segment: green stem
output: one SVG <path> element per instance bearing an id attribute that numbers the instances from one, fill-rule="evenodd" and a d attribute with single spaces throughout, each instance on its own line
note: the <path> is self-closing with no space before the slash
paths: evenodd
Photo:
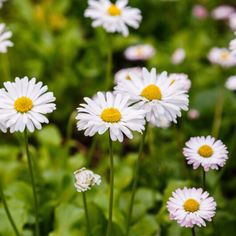
<path id="1" fill-rule="evenodd" d="M 192 233 L 192 236 L 196 236 L 195 230 L 193 226 L 191 229 Z"/>
<path id="2" fill-rule="evenodd" d="M 203 173 L 202 178 L 202 185 L 203 183 L 202 187 L 203 185 L 203 190 L 206 190 L 206 173 L 204 169 L 203 168 L 202 175 Z"/>
<path id="3" fill-rule="evenodd" d="M 93 157 L 96 147 L 98 139 L 98 136 L 97 135 L 93 137 L 92 142 L 89 149 L 87 156 L 88 163 L 86 164 L 89 166 L 91 164 Z"/>
<path id="4" fill-rule="evenodd" d="M 112 70 L 113 58 L 111 37 L 108 37 L 108 46 L 107 63 L 106 80 L 105 87 L 106 85 L 105 90 L 109 90 L 111 85 L 113 84 L 112 77 Z"/>
<path id="5" fill-rule="evenodd" d="M 19 232 L 11 215 L 8 207 L 7 202 L 5 198 L 5 197 L 2 184 L 1 179 L 0 181 L 0 195 L 3 205 L 4 208 L 9 221 L 14 231 L 16 236 L 20 236 Z"/>
<path id="6" fill-rule="evenodd" d="M 87 230 L 87 235 L 90 236 L 91 235 L 90 228 L 89 218 L 87 205 L 86 194 L 85 192 L 82 192 L 83 201 L 85 214 L 86 218 Z"/>
<path id="7" fill-rule="evenodd" d="M 29 149 L 28 140 L 27 129 L 25 129 L 24 134 L 25 143 L 25 147 L 28 163 L 29 170 L 31 181 L 33 193 L 34 202 L 35 214 L 35 223 L 36 236 L 39 236 L 39 228 L 38 211 L 38 202 L 36 190 L 36 186 L 34 176 L 33 169 L 33 165 L 32 160 L 30 156 Z"/>
<path id="8" fill-rule="evenodd" d="M 7 81 L 9 81 L 11 76 L 10 75 L 9 64 L 8 57 L 7 53 L 5 53 L 1 55 L 2 63 L 1 62 L 2 66 L 2 73 L 3 77 L 2 77 L 4 82 Z"/>
<path id="9" fill-rule="evenodd" d="M 109 141 L 110 163 L 110 192 L 109 209 L 109 217 L 107 231 L 107 236 L 112 236 L 112 221 L 113 207 L 113 203 L 114 187 L 114 168 L 113 151 L 113 147 L 111 138 L 109 136 Z"/>
<path id="10" fill-rule="evenodd" d="M 141 144 L 140 144 L 138 157 L 135 168 L 134 173 L 134 179 L 132 187 L 131 198 L 129 207 L 128 212 L 127 223 L 126 234 L 124 235 L 128 236 L 129 234 L 133 209 L 135 196 L 137 184 L 138 183 L 139 175 L 140 162 L 142 157 L 144 147 L 145 139 L 147 133 L 148 125 L 146 124 L 145 130 L 143 135 L 142 137 Z"/>

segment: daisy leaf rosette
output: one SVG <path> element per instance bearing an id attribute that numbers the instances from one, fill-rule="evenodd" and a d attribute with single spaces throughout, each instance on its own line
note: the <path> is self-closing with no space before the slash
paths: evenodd
<path id="1" fill-rule="evenodd" d="M 189 101 L 187 92 L 180 80 L 173 81 L 172 79 L 168 77 L 167 72 L 163 72 L 157 76 L 155 67 L 150 72 L 145 68 L 143 68 L 141 77 L 130 80 L 123 81 L 119 83 L 115 86 L 115 92 L 129 95 L 131 100 L 135 105 L 138 109 L 145 110 L 146 114 L 146 120 L 156 126 L 160 127 L 161 120 L 165 119 L 169 122 L 177 122 L 177 117 L 181 117 L 181 110 L 188 110 L 188 105 Z"/>
<path id="2" fill-rule="evenodd" d="M 137 29 L 139 26 L 142 19 L 141 12 L 139 9 L 127 6 L 128 2 L 127 0 L 117 0 L 115 4 L 107 0 L 89 0 L 89 5 L 85 12 L 84 16 L 93 19 L 92 27 L 97 27 L 102 26 L 107 32 L 112 33 L 116 32 L 120 33 L 124 36 L 129 36 L 129 31 L 128 26 Z"/>
<path id="3" fill-rule="evenodd" d="M 108 130 L 112 141 L 117 141 L 122 142 L 125 134 L 131 140 L 133 137 L 132 131 L 136 131 L 141 133 L 144 129 L 145 120 L 144 117 L 145 113 L 143 110 L 139 110 L 134 107 L 130 105 L 129 96 L 124 96 L 120 94 L 114 94 L 110 92 L 102 93 L 103 92 L 98 92 L 95 98 L 91 99 L 87 97 L 83 98 L 86 103 L 80 104 L 80 108 L 77 108 L 78 112 L 76 119 L 78 120 L 77 125 L 78 130 L 85 130 L 85 136 L 93 136 L 96 132 L 100 135 L 104 134 Z"/>
<path id="4" fill-rule="evenodd" d="M 12 38 L 12 33 L 11 31 L 7 31 L 6 28 L 5 24 L 3 23 L 1 23 L 0 26 L 0 53 L 6 53 L 8 48 L 8 47 L 12 47 L 13 45 L 13 44 L 10 40 L 11 36 Z"/>
<path id="5" fill-rule="evenodd" d="M 188 188 L 184 188 L 175 190 L 172 194 L 167 203 L 167 208 L 170 215 L 170 220 L 176 220 L 181 227 L 191 228 L 195 226 L 206 226 L 206 221 L 211 221 L 215 214 L 216 208 L 216 203 L 213 197 L 209 196 L 209 193 L 201 188 L 195 189 L 197 188 Z"/>
<path id="6" fill-rule="evenodd" d="M 47 86 L 43 86 L 43 82 L 36 82 L 35 77 L 29 80 L 28 77 L 20 78 L 16 77 L 15 82 L 4 82 L 4 88 L 0 90 L 0 120 L 3 120 L 5 122 L 6 128 L 9 128 L 11 133 L 19 131 L 22 132 L 27 128 L 31 133 L 36 129 L 42 129 L 42 123 L 47 123 L 49 122 L 45 115 L 45 114 L 53 112 L 56 108 L 55 102 L 55 98 L 52 92 L 47 92 L 48 88 Z"/>
<path id="7" fill-rule="evenodd" d="M 205 137 L 204 136 L 200 137 L 194 137 L 190 138 L 190 140 L 186 142 L 185 147 L 183 150 L 183 153 L 186 158 L 188 164 L 193 166 L 193 169 L 197 169 L 201 165 L 204 169 L 204 171 L 208 171 L 212 169 L 218 170 L 219 168 L 224 166 L 228 158 L 228 154 L 227 147 L 223 144 L 221 140 L 217 140 L 213 137 L 209 136 Z"/>

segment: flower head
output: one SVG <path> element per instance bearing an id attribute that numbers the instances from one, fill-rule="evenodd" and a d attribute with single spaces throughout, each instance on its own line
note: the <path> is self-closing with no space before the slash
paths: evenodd
<path id="1" fill-rule="evenodd" d="M 171 59 L 172 63 L 176 65 L 182 63 L 184 60 L 186 56 L 186 53 L 184 49 L 183 48 L 179 48 L 177 49 L 176 49 L 172 55 L 172 58 Z"/>
<path id="2" fill-rule="evenodd" d="M 208 12 L 206 8 L 202 5 L 198 4 L 197 4 L 193 6 L 192 12 L 193 16 L 197 18 L 198 19 L 203 19 L 207 18 L 208 14 Z"/>
<path id="3" fill-rule="evenodd" d="M 170 214 L 170 220 L 176 220 L 181 227 L 191 227 L 197 226 L 201 227 L 202 226 L 206 226 L 206 221 L 211 221 L 215 214 L 216 207 L 216 203 L 213 197 L 210 197 L 208 192 L 200 188 L 199 189 L 193 188 L 186 188 L 186 187 L 182 189 L 178 189 L 172 193 L 172 195 L 169 199 L 167 203 L 167 208 Z"/>
<path id="4" fill-rule="evenodd" d="M 212 48 L 209 53 L 208 56 L 209 61 L 213 64 L 217 64 L 223 67 L 231 67 L 236 65 L 236 57 L 233 56 L 230 51 L 226 48 L 218 48 L 214 47 L 216 48 Z"/>
<path id="5" fill-rule="evenodd" d="M 234 14 L 230 15 L 229 20 L 229 25 L 231 29 L 235 31 L 236 29 L 236 13 L 232 13 Z"/>
<path id="6" fill-rule="evenodd" d="M 118 83 L 115 89 L 117 92 L 129 95 L 132 102 L 136 104 L 134 105 L 139 109 L 145 110 L 146 114 L 146 120 L 157 126 L 161 125 L 160 124 L 160 119 L 163 119 L 163 115 L 169 122 L 177 122 L 177 117 L 181 115 L 181 110 L 188 110 L 188 98 L 187 91 L 183 89 L 182 84 L 178 81 L 173 82 L 168 76 L 166 72 L 164 72 L 158 75 L 156 74 L 156 70 L 153 68 L 150 72 L 144 67 L 142 73 L 142 78 L 138 78 L 130 80 L 127 80 L 121 83 Z"/>
<path id="7" fill-rule="evenodd" d="M 13 45 L 13 43 L 9 40 L 12 36 L 12 32 L 10 31 L 6 31 L 5 24 L 1 23 L 0 26 L 0 53 L 6 53 L 8 47 L 12 47 Z"/>
<path id="8" fill-rule="evenodd" d="M 153 46 L 149 44 L 141 44 L 139 45 L 131 46 L 126 49 L 124 53 L 126 59 L 129 60 L 133 61 L 138 60 L 147 60 L 151 58 L 155 55 L 155 50 Z"/>
<path id="9" fill-rule="evenodd" d="M 43 86 L 43 82 L 36 82 L 35 78 L 30 79 L 29 81 L 28 77 L 20 78 L 16 77 L 15 82 L 5 82 L 4 85 L 5 88 L 0 90 L 0 119 L 4 121 L 8 129 L 9 127 L 11 133 L 18 131 L 23 132 L 27 128 L 31 132 L 33 132 L 35 128 L 40 130 L 42 127 L 41 123 L 48 123 L 48 120 L 45 116 L 45 114 L 50 113 L 57 108 L 54 103 L 55 99 L 52 92 L 47 92 L 48 89 L 47 86 Z"/>
<path id="10" fill-rule="evenodd" d="M 174 82 L 177 81 L 181 84 L 182 84 L 182 88 L 187 91 L 189 91 L 189 90 L 191 87 L 191 80 L 188 79 L 188 75 L 181 73 L 172 73 L 170 74 L 169 75 L 170 80 L 171 78 L 172 83 L 176 83 Z"/>
<path id="11" fill-rule="evenodd" d="M 231 40 L 229 44 L 229 48 L 231 52 L 232 55 L 235 56 L 236 56 L 236 38 L 232 40 Z M 236 31 L 235 34 L 236 36 Z"/>
<path id="12" fill-rule="evenodd" d="M 142 71 L 143 70 L 139 67 L 131 67 L 133 68 L 128 68 L 122 69 L 117 72 L 116 71 L 115 78 L 115 83 L 121 82 L 127 80 L 132 80 L 134 77 L 134 79 L 138 77 L 141 77 Z"/>
<path id="13" fill-rule="evenodd" d="M 84 192 L 90 189 L 91 189 L 92 186 L 96 185 L 100 185 L 101 181 L 101 176 L 98 175 L 93 173 L 91 170 L 87 170 L 86 168 L 82 168 L 74 172 L 75 179 L 75 183 L 74 185 L 78 192 Z"/>
<path id="14" fill-rule="evenodd" d="M 132 131 L 137 131 L 141 133 L 144 129 L 145 120 L 144 119 L 144 115 L 145 115 L 143 110 L 139 110 L 129 105 L 129 96 L 123 96 L 120 94 L 115 95 L 109 92 L 105 93 L 98 92 L 96 98 L 92 99 L 88 98 L 84 98 L 86 103 L 80 105 L 78 109 L 78 114 L 76 118 L 78 120 L 77 125 L 78 130 L 85 130 L 85 136 L 92 136 L 96 133 L 103 134 L 107 131 L 109 131 L 110 136 L 113 141 L 117 140 L 121 142 L 123 141 L 124 135 L 131 139 L 133 138 Z"/>
<path id="15" fill-rule="evenodd" d="M 193 168 L 196 169 L 201 165 L 204 169 L 204 171 L 209 171 L 209 169 L 219 169 L 219 167 L 223 167 L 225 163 L 228 158 L 228 152 L 226 146 L 220 140 L 216 140 L 214 137 L 208 136 L 206 137 L 192 137 L 185 145 L 187 146 L 183 149 L 183 153 L 186 158 L 187 162 L 189 165 L 193 165 Z"/>
<path id="16" fill-rule="evenodd" d="M 93 19 L 92 27 L 96 27 L 101 26 L 108 32 L 112 33 L 117 32 L 121 33 L 125 36 L 128 36 L 129 32 L 128 27 L 126 26 L 130 26 L 136 29 L 139 27 L 140 22 L 142 18 L 140 10 L 136 8 L 132 8 L 128 6 L 127 7 L 128 1 L 129 0 L 117 0 L 115 4 L 111 2 L 108 0 L 89 0 L 89 6 L 87 10 L 85 12 L 85 17 L 89 17 Z"/>
<path id="17" fill-rule="evenodd" d="M 187 114 L 188 118 L 191 120 L 197 120 L 200 116 L 200 112 L 198 110 L 194 109 L 190 109 Z"/>
<path id="18" fill-rule="evenodd" d="M 230 76 L 227 80 L 225 84 L 225 87 L 230 90 L 235 91 L 236 91 L 236 76 Z"/>
<path id="19" fill-rule="evenodd" d="M 213 19 L 218 20 L 224 20 L 229 18 L 231 14 L 233 14 L 235 10 L 232 6 L 225 5 L 221 5 L 213 9 L 213 10 L 211 14 Z"/>

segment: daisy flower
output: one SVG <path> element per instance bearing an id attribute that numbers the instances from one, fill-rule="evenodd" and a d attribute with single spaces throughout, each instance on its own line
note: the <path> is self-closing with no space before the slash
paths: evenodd
<path id="1" fill-rule="evenodd" d="M 88 170 L 84 167 L 74 172 L 75 182 L 75 184 L 74 185 L 78 193 L 79 192 L 84 192 L 91 189 L 92 186 L 96 185 L 100 185 L 101 181 L 101 176 L 96 174 L 94 174 L 94 172 L 90 170 Z"/>
<path id="2" fill-rule="evenodd" d="M 235 91 L 236 91 L 236 76 L 230 76 L 227 80 L 225 84 L 225 87 L 230 90 Z"/>
<path id="3" fill-rule="evenodd" d="M 4 121 L 0 121 L 0 130 L 4 133 L 6 133 L 6 129 L 5 122 Z"/>
<path id="4" fill-rule="evenodd" d="M 181 227 L 186 227 L 191 228 L 195 226 L 206 226 L 206 221 L 211 221 L 214 216 L 216 212 L 216 203 L 213 197 L 210 197 L 208 192 L 203 190 L 202 188 L 188 188 L 184 188 L 175 190 L 172 194 L 167 203 L 167 208 L 170 215 L 170 220 L 176 220 Z"/>
<path id="5" fill-rule="evenodd" d="M 197 120 L 200 116 L 200 112 L 198 110 L 194 109 L 190 109 L 187 114 L 188 118 L 191 120 Z"/>
<path id="6" fill-rule="evenodd" d="M 228 158 L 228 152 L 226 147 L 222 142 L 221 140 L 217 140 L 213 137 L 209 136 L 205 137 L 201 136 L 203 137 L 194 137 L 190 138 L 190 140 L 186 142 L 186 146 L 183 150 L 183 153 L 186 158 L 187 162 L 189 165 L 193 165 L 193 169 L 197 169 L 201 165 L 204 169 L 204 171 L 209 171 L 209 169 L 214 169 L 218 170 L 219 168 L 224 166 L 226 161 Z"/>
<path id="7" fill-rule="evenodd" d="M 233 13 L 229 18 L 229 25 L 231 29 L 235 31 L 236 29 L 236 13 Z"/>
<path id="8" fill-rule="evenodd" d="M 217 64 L 223 67 L 231 67 L 236 65 L 236 57 L 233 56 L 227 48 L 216 48 L 216 47 L 211 49 L 208 55 L 208 60 L 213 64 Z"/>
<path id="9" fill-rule="evenodd" d="M 235 56 L 236 56 L 236 38 L 232 40 L 231 40 L 229 44 L 229 48 L 231 52 L 232 55 Z M 236 36 L 236 31 L 235 34 Z"/>
<path id="10" fill-rule="evenodd" d="M 139 109 L 145 110 L 146 114 L 146 120 L 159 127 L 160 120 L 163 116 L 170 122 L 177 122 L 177 117 L 181 115 L 181 110 L 188 110 L 188 98 L 187 91 L 182 88 L 182 84 L 177 80 L 174 84 L 168 76 L 166 72 L 164 72 L 159 75 L 156 74 L 156 69 L 153 68 L 150 72 L 145 68 L 143 68 L 142 73 L 142 78 L 138 78 L 131 80 L 127 80 L 117 84 L 115 88 L 117 92 L 130 95 L 131 102 L 135 103 L 135 106 Z"/>
<path id="11" fill-rule="evenodd" d="M 182 48 L 177 48 L 179 49 L 175 49 L 177 50 L 173 53 L 171 58 L 172 64 L 176 64 L 175 65 L 179 64 L 183 62 L 186 56 L 186 53 L 184 49 Z"/>
<path id="12" fill-rule="evenodd" d="M 206 8 L 202 5 L 198 4 L 194 5 L 194 6 L 192 10 L 192 14 L 195 18 L 200 19 L 204 19 L 208 17 L 208 12 Z"/>
<path id="13" fill-rule="evenodd" d="M 131 61 L 140 60 L 147 60 L 151 58 L 155 55 L 155 50 L 153 46 L 149 44 L 142 44 L 138 45 L 132 46 L 129 47 L 125 50 L 124 55 L 126 59 Z"/>
<path id="14" fill-rule="evenodd" d="M 233 14 L 235 10 L 232 6 L 225 5 L 221 5 L 213 9 L 213 10 L 211 14 L 213 19 L 218 20 L 225 20 L 225 19 L 227 20 L 231 14 Z"/>
<path id="15" fill-rule="evenodd" d="M 12 32 L 10 31 L 6 31 L 6 28 L 4 23 L 1 23 L 0 26 L 0 53 L 6 53 L 8 47 L 12 47 L 13 45 L 13 43 L 9 40 L 12 36 Z"/>
<path id="16" fill-rule="evenodd" d="M 188 75 L 187 75 L 183 73 L 171 73 L 169 76 L 169 77 L 171 80 L 173 84 L 175 81 L 179 81 L 177 82 L 181 83 L 183 89 L 187 91 L 189 91 L 189 90 L 191 87 L 191 82 L 188 78 Z"/>
<path id="17" fill-rule="evenodd" d="M 86 103 L 80 105 L 78 109 L 78 114 L 76 118 L 78 121 L 77 126 L 78 130 L 85 130 L 85 136 L 93 136 L 96 132 L 100 135 L 104 134 L 108 130 L 112 141 L 116 141 L 123 142 L 124 135 L 131 139 L 133 138 L 132 131 L 137 131 L 141 133 L 144 129 L 145 120 L 144 119 L 145 111 L 135 109 L 134 107 L 129 105 L 129 96 L 123 96 L 120 94 L 113 94 L 110 92 L 104 93 L 98 92 L 96 98 L 92 99 L 86 97 L 84 99 Z"/>
<path id="18" fill-rule="evenodd" d="M 30 79 L 29 81 L 28 77 L 20 78 L 16 77 L 15 82 L 4 82 L 4 88 L 0 90 L 0 119 L 5 121 L 6 128 L 10 128 L 11 133 L 18 131 L 23 132 L 27 128 L 31 133 L 36 129 L 42 129 L 42 123 L 48 123 L 48 119 L 44 115 L 51 112 L 56 109 L 56 105 L 54 104 L 55 98 L 52 92 L 47 92 L 48 88 L 47 86 L 43 86 L 43 82 L 36 82 L 35 78 Z"/>
<path id="19" fill-rule="evenodd" d="M 116 71 L 115 78 L 115 83 L 121 82 L 127 80 L 132 80 L 134 78 L 141 77 L 142 71 L 143 70 L 139 67 L 131 67 L 133 68 L 128 68 L 122 69 L 117 72 Z"/>
<path id="20" fill-rule="evenodd" d="M 112 33 L 116 32 L 120 33 L 124 36 L 128 36 L 129 32 L 127 25 L 137 29 L 139 26 L 142 18 L 140 9 L 128 7 L 128 0 L 117 0 L 115 4 L 107 0 L 89 0 L 89 6 L 85 13 L 85 17 L 89 17 L 93 19 L 92 27 L 102 26 L 107 32 Z"/>

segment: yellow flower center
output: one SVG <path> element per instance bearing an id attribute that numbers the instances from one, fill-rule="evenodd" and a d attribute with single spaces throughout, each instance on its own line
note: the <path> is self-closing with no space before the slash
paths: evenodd
<path id="1" fill-rule="evenodd" d="M 220 56 L 222 60 L 227 60 L 229 57 L 229 53 L 227 52 L 222 52 Z"/>
<path id="2" fill-rule="evenodd" d="M 101 114 L 101 117 L 104 122 L 115 123 L 120 121 L 121 119 L 121 114 L 119 110 L 115 108 L 106 108 L 106 110 L 105 108 Z"/>
<path id="3" fill-rule="evenodd" d="M 108 11 L 108 14 L 112 16 L 120 16 L 121 15 L 121 11 L 115 4 L 111 4 L 107 11 Z"/>
<path id="4" fill-rule="evenodd" d="M 23 113 L 27 112 L 31 110 L 33 106 L 33 103 L 31 99 L 27 97 L 23 96 L 19 98 L 14 102 L 14 107 L 18 112 Z"/>
<path id="5" fill-rule="evenodd" d="M 184 206 L 185 211 L 191 212 L 195 212 L 199 210 L 199 206 L 200 204 L 194 199 L 191 198 L 185 201 L 183 206 Z"/>
<path id="6" fill-rule="evenodd" d="M 143 48 L 141 47 L 137 47 L 136 50 L 137 55 L 139 56 L 143 56 L 144 52 Z"/>
<path id="7" fill-rule="evenodd" d="M 128 75 L 124 78 L 127 80 L 132 80 L 131 76 L 129 75 Z"/>
<path id="8" fill-rule="evenodd" d="M 162 97 L 161 91 L 159 87 L 153 84 L 151 84 L 149 85 L 143 89 L 142 93 L 141 91 L 141 96 L 142 96 L 149 100 L 160 100 Z"/>
<path id="9" fill-rule="evenodd" d="M 199 155 L 206 158 L 211 157 L 213 154 L 213 149 L 208 145 L 202 145 L 198 150 Z"/>

